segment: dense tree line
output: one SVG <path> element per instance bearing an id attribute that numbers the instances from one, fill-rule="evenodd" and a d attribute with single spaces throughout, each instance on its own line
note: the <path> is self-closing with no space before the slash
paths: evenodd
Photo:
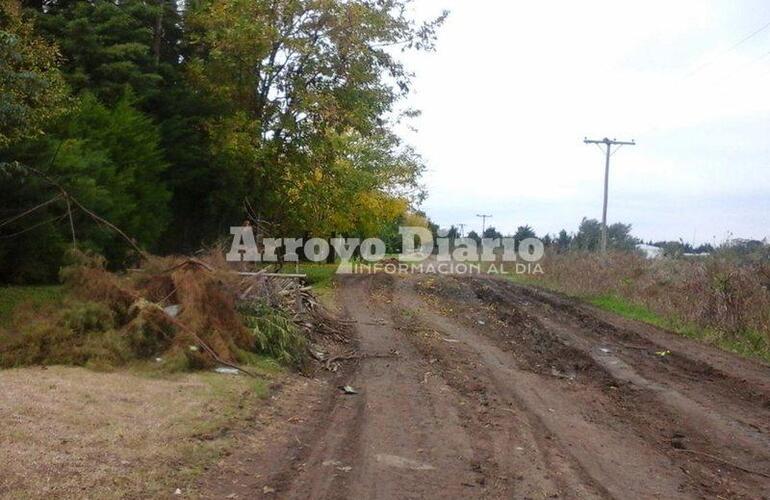
<path id="1" fill-rule="evenodd" d="M 584 217 L 581 222 L 576 232 L 570 233 L 564 228 L 556 235 L 546 234 L 539 237 L 531 225 L 518 226 L 516 231 L 512 234 L 504 235 L 492 226 L 485 228 L 483 235 L 479 235 L 476 231 L 470 230 L 466 236 L 480 244 L 483 237 L 492 239 L 505 237 L 514 239 L 518 248 L 518 242 L 531 238 L 540 238 L 544 245 L 558 251 L 576 250 L 585 251 L 598 251 L 600 247 L 601 235 L 601 223 L 595 219 L 589 219 Z M 608 248 L 616 250 L 633 250 L 640 240 L 631 234 L 632 225 L 621 223 L 615 223 L 608 226 Z M 455 225 L 444 231 L 445 236 L 453 240 L 460 236 L 459 230 Z M 434 229 L 434 239 L 437 233 Z"/>
<path id="2" fill-rule="evenodd" d="M 407 16 L 407 0 L 55 0 L 0 0 L 0 167 L 0 281 L 43 281 L 53 279 L 72 240 L 62 198 L 16 221 L 13 217 L 58 195 L 51 183 L 30 173 L 29 166 L 56 181 L 81 202 L 122 229 L 146 249 L 155 252 L 190 252 L 229 233 L 228 228 L 251 216 L 276 236 L 388 235 L 424 195 L 419 180 L 424 167 L 419 156 L 392 132 L 393 123 L 412 112 L 396 113 L 396 104 L 409 92 L 411 76 L 395 56 L 402 50 L 431 50 L 443 16 L 421 24 Z M 78 246 L 104 253 L 115 266 L 128 262 L 130 246 L 77 210 L 72 214 Z"/>

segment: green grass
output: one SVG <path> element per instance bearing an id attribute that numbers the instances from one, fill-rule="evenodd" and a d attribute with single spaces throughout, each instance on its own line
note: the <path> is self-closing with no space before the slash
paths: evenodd
<path id="1" fill-rule="evenodd" d="M 308 284 L 312 285 L 315 289 L 321 290 L 330 288 L 335 274 L 339 264 L 302 263 L 299 266 L 299 272 L 302 273 L 307 274 L 308 280 Z M 290 273 L 295 271 L 286 271 Z M 292 270 L 295 266 L 291 266 Z"/>
<path id="2" fill-rule="evenodd" d="M 680 335 L 714 345 L 722 349 L 747 357 L 754 357 L 770 363 L 770 344 L 765 336 L 755 331 L 745 331 L 733 336 L 673 319 L 663 317 L 638 304 L 614 295 L 598 296 L 582 299 L 599 308 L 619 315 L 626 318 L 646 323 L 675 332 Z"/>
<path id="3" fill-rule="evenodd" d="M 722 348 L 747 357 L 756 357 L 761 359 L 770 364 L 770 342 L 762 333 L 755 331 L 748 331 L 741 334 L 739 338 L 733 339 L 718 339 L 717 344 Z"/>
<path id="4" fill-rule="evenodd" d="M 298 273 L 307 275 L 307 284 L 312 286 L 315 292 L 323 299 L 330 299 L 334 277 L 339 264 L 337 263 L 333 264 L 305 262 L 297 264 L 288 262 L 284 264 L 283 268 L 280 272 L 286 274 L 291 274 Z"/>
<path id="5" fill-rule="evenodd" d="M 280 272 L 284 274 L 307 274 L 307 283 L 317 289 L 323 289 L 330 288 L 339 263 L 331 264 L 323 263 L 303 262 L 298 264 L 291 262 L 285 262 Z M 261 267 L 270 267 L 266 265 Z"/>
<path id="6" fill-rule="evenodd" d="M 673 324 L 643 306 L 629 302 L 625 299 L 612 295 L 606 295 L 597 297 L 589 298 L 585 301 L 601 309 L 615 313 L 623 317 L 647 323 L 664 328 L 670 328 Z"/>
<path id="7" fill-rule="evenodd" d="M 4 286 L 0 287 L 0 327 L 5 326 L 9 324 L 16 307 L 24 303 L 28 303 L 34 306 L 41 306 L 46 304 L 59 302 L 63 296 L 63 291 L 61 285 L 44 285 L 40 286 Z"/>

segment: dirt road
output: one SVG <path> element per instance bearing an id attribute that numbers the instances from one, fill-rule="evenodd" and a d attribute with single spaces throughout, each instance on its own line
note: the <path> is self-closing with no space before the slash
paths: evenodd
<path id="1" fill-rule="evenodd" d="M 346 312 L 354 323 L 361 354 L 372 355 L 333 380 L 306 384 L 306 388 L 276 404 L 282 423 L 265 429 L 261 447 L 235 454 L 249 479 L 210 483 L 212 496 L 290 498 L 770 498 L 770 368 L 655 329 L 606 314 L 560 296 L 490 278 L 471 277 L 375 275 L 349 277 L 341 282 L 340 296 Z M 349 383 L 359 394 L 345 396 L 336 386 Z"/>

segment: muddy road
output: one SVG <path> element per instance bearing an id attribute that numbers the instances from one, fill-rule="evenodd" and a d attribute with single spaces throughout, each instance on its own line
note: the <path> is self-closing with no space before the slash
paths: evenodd
<path id="1" fill-rule="evenodd" d="M 233 458 L 244 478 L 208 482 L 210 496 L 236 498 L 715 498 L 770 498 L 770 371 L 768 367 L 653 328 L 609 315 L 561 296 L 491 278 L 426 275 L 402 276 L 349 276 L 340 282 L 339 297 L 355 328 L 359 351 L 366 357 L 329 381 L 313 381 L 275 404 L 277 417 L 263 429 L 261 447 L 241 450 Z M 338 385 L 350 384 L 359 394 L 344 395 Z"/>

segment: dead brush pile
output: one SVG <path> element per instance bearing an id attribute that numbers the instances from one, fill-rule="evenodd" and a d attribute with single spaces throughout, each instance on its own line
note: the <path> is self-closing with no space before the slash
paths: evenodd
<path id="1" fill-rule="evenodd" d="M 264 354 L 304 372 L 312 369 L 312 359 L 332 355 L 327 353 L 341 350 L 348 341 L 344 323 L 320 306 L 309 288 L 296 281 L 262 272 L 245 275 L 236 272 L 213 253 L 200 259 L 150 257 L 141 268 L 122 276 L 106 271 L 103 258 L 78 253 L 75 263 L 61 271 L 70 299 L 57 310 L 24 312 L 16 317 L 10 331 L 0 332 L 0 366 L 5 367 L 39 364 L 71 364 L 107 368 L 144 360 L 151 361 L 170 371 L 228 366 L 249 373 L 247 366 Z"/>
<path id="2" fill-rule="evenodd" d="M 605 257 L 597 253 L 570 252 L 563 254 L 549 254 L 543 264 L 545 274 L 537 277 L 549 286 L 574 295 L 590 297 L 617 296 L 644 307 L 675 324 L 691 325 L 727 340 L 734 340 L 749 344 L 749 348 L 764 354 L 770 347 L 770 265 L 766 262 L 742 262 L 716 255 L 701 259 L 671 258 L 651 260 L 633 252 L 611 252 Z"/>

